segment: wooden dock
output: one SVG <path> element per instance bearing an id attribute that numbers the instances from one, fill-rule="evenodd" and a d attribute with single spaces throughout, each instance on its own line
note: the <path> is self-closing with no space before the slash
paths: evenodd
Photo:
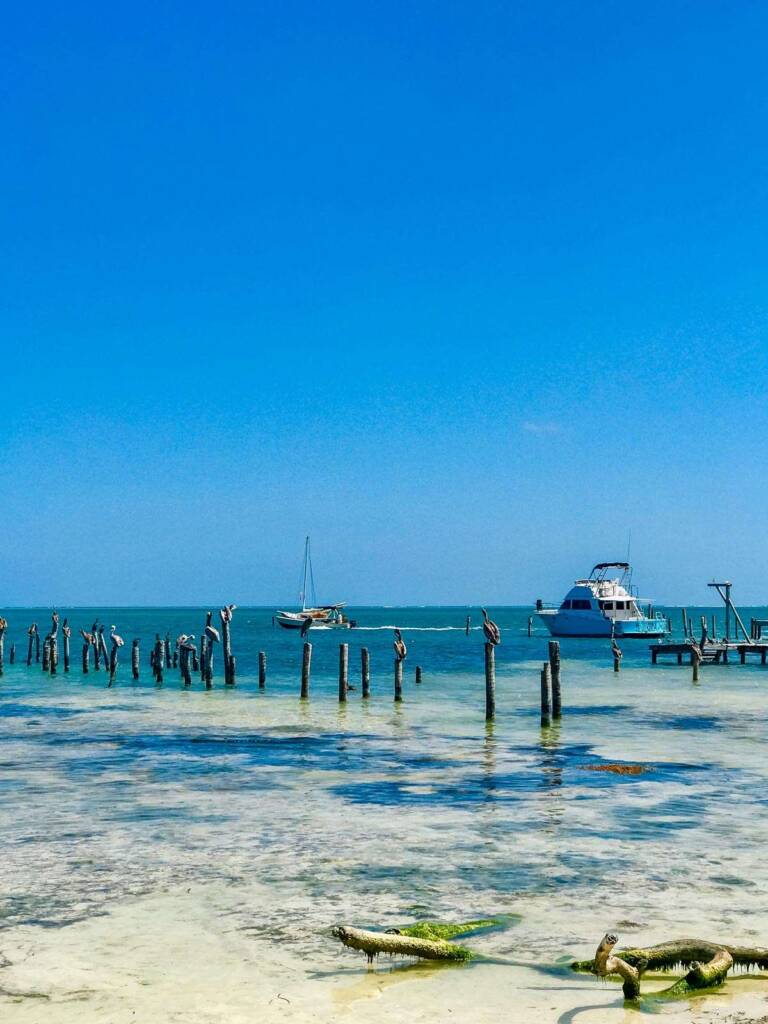
<path id="1" fill-rule="evenodd" d="M 709 641 L 702 646 L 687 641 L 678 643 L 669 643 L 661 642 L 650 645 L 652 664 L 657 664 L 660 657 L 674 656 L 678 664 L 683 664 L 684 660 L 693 665 L 697 650 L 701 653 L 701 662 L 719 664 L 729 662 L 729 655 L 738 654 L 740 663 L 745 664 L 748 657 L 759 656 L 761 665 L 766 665 L 768 657 L 768 642 Z"/>

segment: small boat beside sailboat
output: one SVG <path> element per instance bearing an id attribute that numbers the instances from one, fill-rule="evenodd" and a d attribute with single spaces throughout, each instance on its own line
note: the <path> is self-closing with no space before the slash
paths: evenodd
<path id="1" fill-rule="evenodd" d="M 318 604 L 316 597 L 309 536 L 306 536 L 305 543 L 300 596 L 301 608 L 297 611 L 277 610 L 274 617 L 275 622 L 283 628 L 305 632 L 310 628 L 352 628 L 355 624 L 342 612 L 347 602 L 339 602 L 332 604 Z M 312 603 L 307 605 L 308 586 Z"/>

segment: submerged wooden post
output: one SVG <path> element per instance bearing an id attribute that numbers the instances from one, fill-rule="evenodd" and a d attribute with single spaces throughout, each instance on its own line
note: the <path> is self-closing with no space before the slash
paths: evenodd
<path id="1" fill-rule="evenodd" d="M 712 625 L 711 628 L 711 635 L 713 640 L 717 640 L 717 624 L 716 615 L 713 614 L 711 620 Z"/>
<path id="2" fill-rule="evenodd" d="M 469 636 L 471 631 L 471 616 L 467 614 L 465 625 L 465 635 Z"/>
<path id="3" fill-rule="evenodd" d="M 94 671 L 100 671 L 101 650 L 98 629 L 98 622 L 94 622 L 92 629 L 94 656 Z"/>
<path id="4" fill-rule="evenodd" d="M 43 651 L 42 672 L 48 672 L 50 667 L 50 637 L 46 635 L 43 645 Z"/>
<path id="5" fill-rule="evenodd" d="M 134 680 L 139 679 L 140 667 L 140 642 L 138 638 L 134 638 L 132 645 L 131 659 L 132 665 L 132 675 Z"/>
<path id="6" fill-rule="evenodd" d="M 369 651 L 364 646 L 361 650 L 361 678 L 362 698 L 370 698 L 370 666 Z"/>
<path id="7" fill-rule="evenodd" d="M 236 605 L 230 605 L 220 609 L 220 616 L 222 628 L 222 648 L 224 667 L 224 677 L 225 685 L 234 685 L 235 679 L 233 668 L 233 661 L 231 647 L 231 622 Z"/>
<path id="8" fill-rule="evenodd" d="M 153 651 L 153 668 L 156 682 L 161 684 L 163 681 L 163 659 L 164 646 L 163 641 L 157 633 Z"/>
<path id="9" fill-rule="evenodd" d="M 561 668 L 560 653 L 560 645 L 558 640 L 550 640 L 548 646 L 551 675 L 552 699 L 552 712 L 553 718 L 557 719 L 561 717 L 561 683 L 560 672 Z"/>
<path id="10" fill-rule="evenodd" d="M 708 628 L 706 615 L 702 615 L 700 620 L 701 622 L 701 630 L 700 647 L 703 649 L 708 639 Z"/>
<path id="11" fill-rule="evenodd" d="M 267 659 L 266 652 L 260 650 L 258 657 L 259 669 L 258 684 L 260 689 L 265 689 L 267 674 Z"/>
<path id="12" fill-rule="evenodd" d="M 684 637 L 688 635 L 688 620 L 687 611 L 684 607 L 682 610 L 682 619 L 683 633 Z"/>
<path id="13" fill-rule="evenodd" d="M 416 666 L 415 671 L 415 682 L 417 685 L 422 683 L 422 670 L 421 666 Z"/>
<path id="14" fill-rule="evenodd" d="M 611 638 L 611 646 L 613 657 L 613 669 L 614 673 L 620 672 L 621 662 L 623 655 L 623 653 L 619 647 L 614 637 Z"/>
<path id="15" fill-rule="evenodd" d="M 397 658 L 396 657 L 394 665 L 394 702 L 402 702 L 403 659 Z"/>
<path id="16" fill-rule="evenodd" d="M 172 656 L 170 638 L 169 634 L 166 634 L 164 641 L 164 645 L 165 667 L 169 670 L 172 666 Z"/>
<path id="17" fill-rule="evenodd" d="M 109 668 L 109 685 L 111 686 L 114 681 L 117 669 L 118 657 L 118 645 L 113 639 L 110 653 Z"/>
<path id="18" fill-rule="evenodd" d="M 300 695 L 301 699 L 308 699 L 309 695 L 312 646 L 310 642 L 305 642 L 303 648 L 303 654 Z"/>
<path id="19" fill-rule="evenodd" d="M 89 657 L 91 644 L 87 634 L 86 634 L 81 630 L 83 637 L 82 660 L 82 674 L 88 674 L 89 670 Z"/>
<path id="20" fill-rule="evenodd" d="M 487 641 L 484 646 L 485 648 L 485 715 L 486 721 L 490 721 L 494 719 L 495 715 L 495 645 Z"/>
<path id="21" fill-rule="evenodd" d="M 37 633 L 37 626 L 34 622 L 28 629 L 28 642 L 27 665 L 30 666 L 32 661 L 33 646 L 35 642 L 35 636 Z"/>
<path id="22" fill-rule="evenodd" d="M 15 643 L 11 643 L 9 661 L 12 666 L 15 663 L 16 647 Z"/>
<path id="23" fill-rule="evenodd" d="M 2 676 L 4 672 L 4 649 L 5 635 L 8 623 L 4 618 L 0 618 L 0 676 Z"/>
<path id="24" fill-rule="evenodd" d="M 52 613 L 52 627 L 49 635 L 50 639 L 50 671 L 53 676 L 57 673 L 58 659 L 58 637 L 59 617 L 55 609 Z"/>
<path id="25" fill-rule="evenodd" d="M 533 617 L 529 615 L 527 626 L 527 634 L 529 638 L 532 636 L 532 629 Z"/>
<path id="26" fill-rule="evenodd" d="M 65 618 L 62 629 L 63 637 L 63 648 L 64 670 L 65 674 L 70 672 L 70 648 L 71 628 L 68 623 L 68 619 Z"/>
<path id="27" fill-rule="evenodd" d="M 338 694 L 339 702 L 346 702 L 348 689 L 348 652 L 349 648 L 347 643 L 341 643 L 339 646 L 339 683 Z"/>
<path id="28" fill-rule="evenodd" d="M 34 635 L 35 643 L 35 657 L 36 663 L 40 662 L 41 655 L 40 646 L 40 637 L 39 630 L 35 624 L 35 631 Z"/>
<path id="29" fill-rule="evenodd" d="M 549 660 L 543 664 L 540 676 L 541 692 L 541 726 L 547 726 L 550 724 L 551 706 L 550 692 L 551 686 L 551 670 Z"/>

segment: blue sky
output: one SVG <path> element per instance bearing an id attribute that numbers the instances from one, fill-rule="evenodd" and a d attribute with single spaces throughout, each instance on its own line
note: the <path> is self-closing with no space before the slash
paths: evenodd
<path id="1" fill-rule="evenodd" d="M 630 528 L 637 582 L 660 601 L 706 601 L 705 580 L 727 574 L 743 602 L 766 602 L 766 305 L 768 216 L 768 81 L 764 67 L 768 9 L 756 2 L 585 3 L 338 3 L 30 5 L 7 11 L 0 51 L 3 102 L 0 415 L 0 604 L 284 602 L 294 599 L 304 534 L 312 533 L 320 597 L 362 603 L 523 603 L 539 596 L 555 599 L 595 561 L 624 555 Z"/>

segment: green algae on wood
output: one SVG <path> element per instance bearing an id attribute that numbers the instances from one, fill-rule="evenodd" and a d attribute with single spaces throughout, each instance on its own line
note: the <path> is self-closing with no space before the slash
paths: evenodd
<path id="1" fill-rule="evenodd" d="M 463 962 L 471 960 L 474 955 L 470 950 L 444 940 L 433 940 L 405 934 L 398 931 L 388 932 L 375 932 L 347 926 L 339 926 L 332 929 L 332 934 L 348 947 L 365 952 L 370 963 L 380 952 L 432 960 Z"/>
<path id="2" fill-rule="evenodd" d="M 459 923 L 445 923 L 429 921 L 422 921 L 412 925 L 398 929 L 400 934 L 435 941 L 448 941 L 458 936 L 476 932 L 497 926 L 501 923 L 501 919 L 483 919 Z"/>

